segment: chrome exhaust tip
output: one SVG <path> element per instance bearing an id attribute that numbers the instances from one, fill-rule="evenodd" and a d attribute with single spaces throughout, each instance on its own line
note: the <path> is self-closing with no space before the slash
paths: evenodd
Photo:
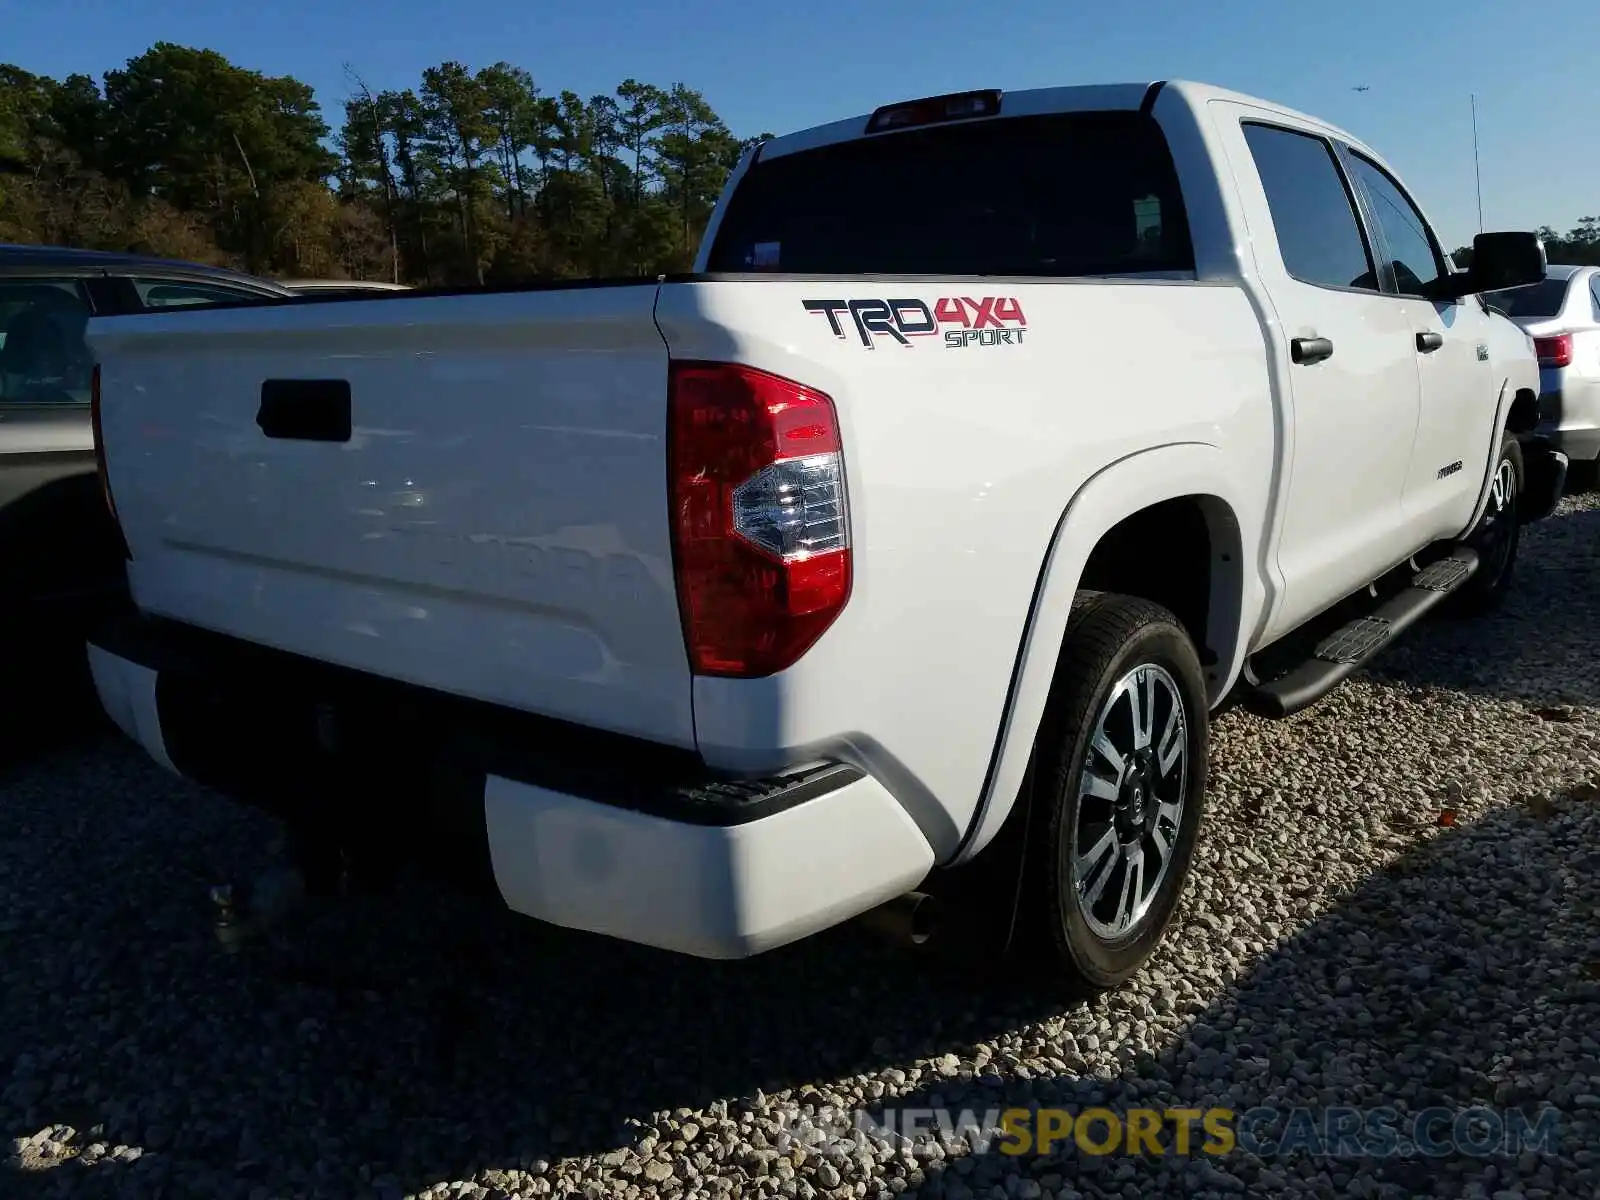
<path id="1" fill-rule="evenodd" d="M 919 892 L 909 892 L 864 913 L 859 920 L 864 927 L 891 941 L 921 946 L 931 939 L 936 929 L 936 905 L 932 896 Z"/>

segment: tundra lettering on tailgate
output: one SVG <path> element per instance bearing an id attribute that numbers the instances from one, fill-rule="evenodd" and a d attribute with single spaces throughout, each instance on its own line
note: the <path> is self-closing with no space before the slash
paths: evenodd
<path id="1" fill-rule="evenodd" d="M 944 347 L 951 349 L 985 346 L 1022 344 L 1028 326 L 1019 301 L 1012 297 L 940 297 L 931 307 L 919 299 L 809 299 L 802 302 L 806 312 L 825 316 L 832 334 L 838 339 L 848 338 L 847 324 L 853 328 L 862 345 L 874 350 L 880 337 L 890 338 L 902 346 L 913 346 L 913 339 L 942 334 Z"/>

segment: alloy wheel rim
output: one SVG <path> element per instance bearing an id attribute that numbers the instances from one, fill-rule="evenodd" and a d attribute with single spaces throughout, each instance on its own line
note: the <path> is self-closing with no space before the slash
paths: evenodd
<path id="1" fill-rule="evenodd" d="M 1171 871 L 1187 799 L 1189 732 L 1181 691 L 1173 676 L 1160 665 L 1148 663 L 1135 667 L 1117 681 L 1099 710 L 1077 785 L 1078 793 L 1070 847 L 1070 881 L 1079 913 L 1095 936 L 1108 942 L 1126 938 L 1143 920 Z"/>
<path id="2" fill-rule="evenodd" d="M 1508 458 L 1503 458 L 1498 465 L 1491 487 L 1484 526 L 1484 540 L 1488 562 L 1486 574 L 1490 580 L 1498 579 L 1508 563 L 1515 524 L 1511 510 L 1515 500 L 1516 477 L 1514 463 Z"/>

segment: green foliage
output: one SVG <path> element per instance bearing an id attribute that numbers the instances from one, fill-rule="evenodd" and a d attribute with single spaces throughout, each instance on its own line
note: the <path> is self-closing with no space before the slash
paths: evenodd
<path id="1" fill-rule="evenodd" d="M 666 88 L 626 78 L 612 93 L 584 99 L 571 91 L 543 92 L 527 70 L 503 61 L 475 70 L 451 61 L 426 70 L 415 88 L 373 92 L 353 73 L 338 128 L 331 131 L 310 87 L 291 77 L 273 77 L 235 65 L 218 53 L 162 42 L 97 81 L 80 74 L 58 81 L 0 63 L 0 239 L 148 252 L 283 275 L 370 278 L 425 284 L 466 284 L 660 273 L 687 268 L 730 171 L 753 140 L 735 138 L 700 93 L 679 82 Z M 1551 262 L 1600 263 L 1600 219 L 1588 217 L 1563 236 L 1543 229 Z M 1463 247 L 1451 256 L 1464 267 L 1471 251 Z"/>
<path id="2" fill-rule="evenodd" d="M 310 87 L 290 77 L 272 77 L 241 67 L 212 51 L 160 43 L 98 82 L 80 74 L 58 81 L 0 64 L 0 240 L 132 249 L 203 261 L 228 262 L 262 273 L 458 284 L 659 273 L 687 267 L 729 172 L 749 143 L 733 136 L 700 93 L 680 83 L 666 89 L 627 78 L 611 93 L 584 99 L 569 91 L 545 93 L 526 70 L 503 61 L 478 69 L 447 61 L 425 71 L 415 88 L 373 92 L 353 73 L 338 128 L 330 130 Z"/>

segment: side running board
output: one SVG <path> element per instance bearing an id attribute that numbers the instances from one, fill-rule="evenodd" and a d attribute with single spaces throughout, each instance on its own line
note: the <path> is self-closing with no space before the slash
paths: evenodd
<path id="1" fill-rule="evenodd" d="M 1256 685 L 1244 694 L 1245 706 L 1260 715 L 1272 718 L 1288 717 L 1320 699 L 1375 656 L 1415 622 L 1447 598 L 1476 572 L 1480 561 L 1474 550 L 1460 546 L 1450 556 L 1437 560 L 1414 575 L 1405 587 L 1369 614 L 1350 621 L 1317 644 L 1310 657 L 1278 678 Z"/>

